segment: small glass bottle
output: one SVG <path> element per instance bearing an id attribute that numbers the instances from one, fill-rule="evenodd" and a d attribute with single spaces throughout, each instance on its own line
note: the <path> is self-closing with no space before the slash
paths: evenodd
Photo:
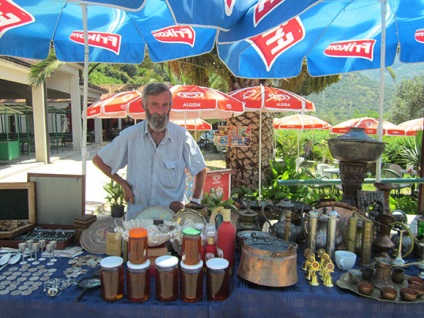
<path id="1" fill-rule="evenodd" d="M 203 295 L 203 261 L 201 261 L 196 265 L 190 266 L 181 261 L 180 264 L 180 289 L 181 299 L 185 302 L 196 302 L 201 300 Z"/>
<path id="2" fill-rule="evenodd" d="M 185 264 L 190 266 L 198 264 L 201 260 L 201 240 L 200 231 L 193 228 L 187 228 L 183 230 L 183 235 L 181 251 L 181 259 Z"/>
<path id="3" fill-rule="evenodd" d="M 127 285 L 128 297 L 130 301 L 135 302 L 141 302 L 145 301 L 149 298 L 150 294 L 150 261 L 148 260 L 141 264 L 134 264 L 128 261 L 127 264 L 128 271 L 127 276 Z"/>
<path id="4" fill-rule="evenodd" d="M 207 244 L 205 247 L 205 262 L 209 260 L 210 259 L 217 257 L 217 249 L 215 243 L 215 233 L 211 231 L 207 233 Z"/>
<path id="5" fill-rule="evenodd" d="M 172 301 L 177 299 L 178 295 L 178 258 L 174 256 L 166 255 L 158 257 L 155 261 L 156 267 L 156 298 L 161 301 Z"/>
<path id="6" fill-rule="evenodd" d="M 229 264 L 228 260 L 221 258 L 214 258 L 206 261 L 207 271 L 207 277 L 206 281 L 207 287 L 207 300 L 224 300 L 228 297 L 230 293 L 229 274 Z"/>
<path id="7" fill-rule="evenodd" d="M 136 264 L 142 264 L 147 260 L 148 256 L 148 233 L 146 229 L 142 228 L 133 228 L 129 230 L 128 247 L 128 259 L 131 263 Z"/>
<path id="8" fill-rule="evenodd" d="M 100 269 L 101 287 L 101 295 L 103 300 L 112 302 L 120 299 L 123 297 L 124 285 L 124 279 L 123 258 L 116 256 L 111 256 L 103 258 L 100 262 L 101 270 Z"/>

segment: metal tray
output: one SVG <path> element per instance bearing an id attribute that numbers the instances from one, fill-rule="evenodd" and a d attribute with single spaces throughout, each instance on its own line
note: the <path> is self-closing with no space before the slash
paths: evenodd
<path id="1" fill-rule="evenodd" d="M 344 273 L 336 282 L 337 286 L 343 289 L 349 290 L 363 297 L 371 298 L 379 301 L 392 302 L 406 304 L 410 303 L 411 304 L 424 302 L 424 297 L 417 299 L 414 301 L 406 301 L 402 300 L 399 292 L 401 287 L 407 287 L 409 275 L 405 275 L 405 278 L 403 284 L 397 284 L 393 283 L 393 286 L 398 292 L 397 298 L 394 300 L 390 300 L 381 298 L 380 293 L 380 289 L 376 288 L 375 287 L 371 295 L 367 295 L 363 294 L 358 291 L 357 284 L 351 282 L 349 277 L 349 273 Z"/>

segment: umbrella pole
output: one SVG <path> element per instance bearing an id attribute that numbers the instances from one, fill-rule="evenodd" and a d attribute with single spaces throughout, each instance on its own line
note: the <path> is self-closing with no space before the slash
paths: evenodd
<path id="1" fill-rule="evenodd" d="M 387 4 L 386 0 L 381 0 L 381 51 L 380 56 L 381 60 L 380 65 L 380 85 L 379 108 L 379 123 L 377 129 L 378 137 L 378 141 L 382 142 L 383 128 L 383 114 L 384 106 L 385 74 L 385 60 L 386 38 L 386 26 L 385 21 L 387 8 Z M 381 176 L 381 165 L 382 161 L 381 156 L 377 159 L 376 166 L 376 182 L 380 182 Z"/>
<path id="2" fill-rule="evenodd" d="M 297 144 L 297 157 L 300 157 L 300 135 L 301 131 L 299 130 L 298 129 Z"/>
<path id="3" fill-rule="evenodd" d="M 82 147 L 81 151 L 82 155 L 82 175 L 86 174 L 87 149 L 87 106 L 88 84 L 88 71 L 89 53 L 88 38 L 87 15 L 87 9 L 86 5 L 81 5 L 82 11 L 83 24 L 84 36 L 84 68 L 83 75 L 84 79 L 83 88 L 83 109 L 82 116 L 83 120 L 82 143 Z"/>
<path id="4" fill-rule="evenodd" d="M 260 110 L 259 115 L 260 116 L 259 119 L 259 180 L 258 185 L 259 189 L 258 194 L 258 201 L 261 201 L 261 182 L 262 166 L 261 168 L 262 160 L 262 151 L 261 147 L 262 139 L 261 141 L 262 135 L 262 110 Z"/>

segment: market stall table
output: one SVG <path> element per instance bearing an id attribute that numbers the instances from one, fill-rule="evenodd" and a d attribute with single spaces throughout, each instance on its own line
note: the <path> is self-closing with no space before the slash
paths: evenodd
<path id="1" fill-rule="evenodd" d="M 315 287 L 308 284 L 304 277 L 304 273 L 301 267 L 303 263 L 303 247 L 298 252 L 297 264 L 299 280 L 297 284 L 288 287 L 274 288 L 255 285 L 242 279 L 235 273 L 231 280 L 231 293 L 229 298 L 223 301 L 210 302 L 206 300 L 206 294 L 205 289 L 202 301 L 194 303 L 184 303 L 180 299 L 170 302 L 160 302 L 155 297 L 155 290 L 154 277 L 151 278 L 151 290 L 149 300 L 143 303 L 131 303 L 126 297 L 116 302 L 111 303 L 103 301 L 100 294 L 100 289 L 87 290 L 81 300 L 74 302 L 81 290 L 75 285 L 67 287 L 60 295 L 51 298 L 44 292 L 42 285 L 28 295 L 12 296 L 10 292 L 0 296 L 0 310 L 2 317 L 52 317 L 56 318 L 75 317 L 134 317 L 142 315 L 146 317 L 272 317 L 280 316 L 295 317 L 343 317 L 347 314 L 354 317 L 420 317 L 424 314 L 424 302 L 418 303 L 399 303 L 382 301 L 366 298 L 336 286 L 336 281 L 343 272 L 336 270 L 333 276 L 334 287 L 330 288 L 322 285 Z M 72 266 L 68 264 L 69 259 L 58 259 L 55 265 L 44 267 L 55 272 L 48 278 L 65 278 L 64 270 Z M 2 282 L 9 280 L 10 284 L 14 283 L 19 291 L 20 282 L 19 277 L 33 277 L 25 273 L 33 273 L 28 270 L 24 272 L 20 271 L 21 265 L 6 267 L 1 274 L 14 268 L 13 272 L 21 273 L 12 279 L 3 277 Z M 76 282 L 81 278 L 91 276 L 98 268 L 86 267 L 87 271 L 85 275 L 75 278 Z M 414 266 L 410 266 L 405 273 L 416 275 L 420 271 Z M 9 283 L 2 283 L 2 291 Z"/>

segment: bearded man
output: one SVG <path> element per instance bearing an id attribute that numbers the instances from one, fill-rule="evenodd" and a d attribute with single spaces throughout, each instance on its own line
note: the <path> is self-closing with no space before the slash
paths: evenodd
<path id="1" fill-rule="evenodd" d="M 130 220 L 136 217 L 140 211 L 151 206 L 162 206 L 169 207 L 175 212 L 183 208 L 189 199 L 185 197 L 186 181 L 186 169 L 194 178 L 194 186 L 191 201 L 195 204 L 200 204 L 200 199 L 206 176 L 206 164 L 200 149 L 190 133 L 185 128 L 168 121 L 172 104 L 172 93 L 165 84 L 154 83 L 146 86 L 143 91 L 142 101 L 146 114 L 146 120 L 125 129 L 113 141 L 98 152 L 93 159 L 93 163 L 104 173 L 119 184 L 124 189 L 127 208 L 125 219 Z M 119 170 L 126 167 L 125 179 L 118 173 Z"/>

